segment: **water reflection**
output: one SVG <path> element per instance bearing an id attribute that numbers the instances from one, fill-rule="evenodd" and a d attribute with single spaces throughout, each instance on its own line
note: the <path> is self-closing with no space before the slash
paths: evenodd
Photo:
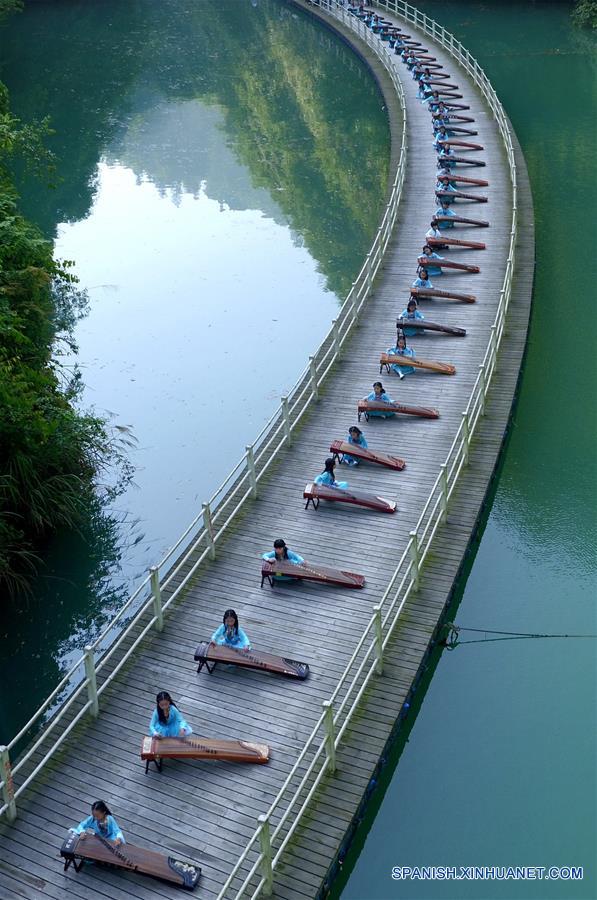
<path id="1" fill-rule="evenodd" d="M 50 191 L 18 172 L 24 212 L 56 240 L 57 254 L 77 261 L 77 271 L 92 300 L 90 314 L 77 330 L 87 405 L 131 428 L 139 442 L 132 454 L 136 485 L 104 514 L 105 541 L 92 532 L 100 517 L 91 511 L 89 535 L 61 535 L 45 552 L 45 563 L 29 611 L 10 620 L 11 648 L 3 641 L 0 673 L 10 690 L 28 699 L 0 725 L 10 733 L 58 679 L 59 670 L 98 628 L 125 591 L 174 540 L 237 459 L 303 367 L 308 353 L 317 345 L 358 270 L 378 224 L 387 186 L 389 151 L 387 119 L 379 91 L 362 63 L 339 41 L 308 18 L 273 0 L 240 3 L 235 0 L 133 0 L 129 3 L 40 0 L 12 19 L 2 35 L 0 75 L 8 84 L 16 114 L 26 119 L 49 114 L 56 133 L 52 139 L 58 178 Z"/>

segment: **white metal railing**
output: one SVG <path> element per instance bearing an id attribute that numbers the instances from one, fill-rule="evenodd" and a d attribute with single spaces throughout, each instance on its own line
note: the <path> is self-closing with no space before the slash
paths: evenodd
<path id="1" fill-rule="evenodd" d="M 495 92 L 478 63 L 454 36 L 417 9 L 400 0 L 381 0 L 376 4 L 412 24 L 446 49 L 469 74 L 485 98 L 495 118 L 506 149 L 512 189 L 512 211 L 510 241 L 505 273 L 495 318 L 488 344 L 460 424 L 449 451 L 392 577 L 330 698 L 323 702 L 323 710 L 287 778 L 266 812 L 259 816 L 256 829 L 221 890 L 217 899 L 269 896 L 273 889 L 273 875 L 286 846 L 303 820 L 303 816 L 324 776 L 336 770 L 336 751 L 373 677 L 383 674 L 384 652 L 391 638 L 407 599 L 418 587 L 420 573 L 438 529 L 446 520 L 448 505 L 462 470 L 468 463 L 470 443 L 485 408 L 486 396 L 495 368 L 511 294 L 517 226 L 517 177 L 512 138 L 505 114 Z M 346 23 L 352 18 L 344 7 L 333 0 L 319 0 L 318 6 Z"/>
<path id="2" fill-rule="evenodd" d="M 498 305 L 487 348 L 456 435 L 397 566 L 333 692 L 323 704 L 322 711 L 286 779 L 267 811 L 259 816 L 256 829 L 221 890 L 217 900 L 272 894 L 274 874 L 285 848 L 299 826 L 323 778 L 335 770 L 336 751 L 373 677 L 383 674 L 384 654 L 406 602 L 418 586 L 420 573 L 439 527 L 445 522 L 448 505 L 462 470 L 468 463 L 470 443 L 482 415 L 504 329 L 511 293 L 517 225 L 517 183 L 513 144 L 505 113 L 490 83 L 475 59 L 447 30 L 402 0 L 381 0 L 377 5 L 411 23 L 441 45 L 465 68 L 485 98 L 497 122 L 506 150 L 512 187 L 512 214 L 509 251 Z M 160 628 L 163 614 L 207 556 L 214 556 L 218 541 L 248 498 L 257 496 L 260 481 L 280 452 L 292 439 L 292 433 L 318 395 L 318 387 L 331 369 L 368 295 L 394 224 L 405 175 L 406 131 L 404 127 L 399 164 L 387 208 L 372 247 L 358 277 L 328 335 L 290 393 L 230 475 L 212 497 L 169 554 L 136 592 L 136 597 L 151 582 L 153 594 L 94 669 L 92 656 L 102 638 L 98 639 L 9 746 L 13 746 L 57 698 L 79 666 L 87 659 L 86 680 L 59 712 L 60 717 L 86 687 L 88 699 L 68 730 L 88 711 L 97 714 L 97 698 L 151 627 Z M 403 92 L 392 57 L 373 33 L 333 0 L 320 0 L 319 6 L 357 32 L 383 62 L 396 89 L 406 117 Z M 66 733 L 57 740 L 34 770 L 13 795 L 8 750 L 0 748 L 4 802 L 0 812 L 14 818 L 16 799 L 64 740 Z M 95 675 L 112 657 L 124 639 L 150 613 L 150 620 L 95 694 Z M 171 566 L 161 584 L 158 573 L 191 534 L 192 546 L 180 561 Z M 162 589 L 169 588 L 190 562 L 191 567 L 163 604 Z M 28 759 L 41 743 L 44 735 L 27 753 Z M 121 614 L 134 603 L 135 594 Z M 21 759 L 14 772 L 24 763 Z"/>
<path id="3" fill-rule="evenodd" d="M 260 483 L 292 438 L 304 415 L 318 399 L 319 389 L 336 361 L 369 295 L 393 229 L 404 183 L 406 164 L 406 113 L 403 90 L 388 49 L 363 23 L 353 20 L 353 27 L 379 58 L 390 76 L 399 99 L 404 119 L 399 157 L 395 175 L 381 222 L 359 274 L 330 329 L 294 386 L 231 472 L 203 506 L 201 512 L 137 588 L 118 613 L 75 663 L 35 713 L 6 747 L 0 747 L 0 786 L 2 801 L 0 816 L 12 821 L 16 815 L 16 801 L 61 746 L 72 729 L 88 711 L 97 717 L 99 698 L 151 629 L 162 631 L 164 614 L 179 597 L 205 559 L 215 557 L 217 546 L 248 500 L 257 497 Z M 39 727 L 65 694 L 64 701 L 15 766 L 11 768 L 10 755 L 32 728 Z M 35 766 L 14 789 L 13 780 L 35 756 Z M 57 727 L 69 715 L 74 717 L 56 738 Z M 130 619 L 117 635 L 116 629 L 129 615 Z M 101 672 L 102 680 L 98 689 L 96 679 Z M 134 641 L 127 645 L 134 633 Z"/>

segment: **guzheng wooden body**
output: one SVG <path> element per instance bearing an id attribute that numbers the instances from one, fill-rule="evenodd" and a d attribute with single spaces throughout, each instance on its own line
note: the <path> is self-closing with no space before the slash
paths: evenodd
<path id="1" fill-rule="evenodd" d="M 160 738 L 147 736 L 142 739 L 141 752 L 141 759 L 146 762 L 146 774 L 149 767 L 150 762 L 154 762 L 160 772 L 162 769 L 162 763 L 164 759 L 180 758 L 206 760 L 218 760 L 231 762 L 263 764 L 268 763 L 270 750 L 268 745 L 242 741 L 206 738 L 190 735 L 186 737 L 174 737 Z"/>
<path id="2" fill-rule="evenodd" d="M 483 161 L 470 159 L 465 157 L 453 156 L 440 154 L 438 158 L 440 163 L 443 165 L 447 164 L 460 164 L 479 167 L 485 167 L 487 164 Z"/>
<path id="3" fill-rule="evenodd" d="M 422 288 L 411 288 L 411 295 L 418 299 L 431 299 L 436 298 L 456 300 L 468 303 L 472 303 L 476 302 L 476 296 L 467 294 L 436 289 Z"/>
<path id="4" fill-rule="evenodd" d="M 449 122 L 455 121 L 467 123 L 474 123 L 475 119 L 471 117 L 468 117 L 455 114 L 450 114 L 448 110 L 448 118 Z M 433 118 L 445 118 L 445 113 L 437 112 L 432 113 Z"/>
<path id="5" fill-rule="evenodd" d="M 454 375 L 456 371 L 455 367 L 451 364 L 392 354 L 382 353 L 380 356 L 380 375 L 384 367 L 390 372 L 390 367 L 394 364 L 401 366 L 410 366 L 439 373 L 445 375 Z"/>
<path id="6" fill-rule="evenodd" d="M 186 863 L 174 857 L 134 846 L 128 843 L 116 846 L 111 842 L 91 833 L 70 834 L 61 847 L 60 854 L 65 861 L 64 866 L 65 872 L 72 863 L 76 871 L 79 872 L 84 861 L 91 861 L 101 863 L 146 875 L 170 883 L 191 891 L 196 887 L 201 875 L 201 869 L 198 865 Z"/>
<path id="7" fill-rule="evenodd" d="M 275 575 L 281 575 L 292 578 L 336 585 L 348 588 L 363 588 L 366 579 L 362 575 L 306 562 L 296 565 L 286 560 L 264 561 L 261 574 L 261 588 L 267 578 L 272 588 L 275 583 Z"/>
<path id="8" fill-rule="evenodd" d="M 422 330 L 426 330 L 445 333 L 454 336 L 462 337 L 466 336 L 466 330 L 463 328 L 448 326 L 432 322 L 426 319 L 422 320 L 418 319 L 413 320 L 409 319 L 397 318 L 397 329 L 402 329 L 406 327 L 413 327 Z"/>
<path id="9" fill-rule="evenodd" d="M 480 195 L 473 195 L 458 191 L 447 191 L 439 189 L 435 192 L 437 198 L 444 199 L 452 199 L 456 200 L 461 199 L 481 203 L 488 203 L 488 197 Z"/>
<path id="10" fill-rule="evenodd" d="M 474 220 L 459 216 L 446 216 L 436 215 L 435 218 L 438 222 L 450 221 L 456 224 L 465 224 L 480 227 L 489 227 L 489 222 L 481 220 Z"/>
<path id="11" fill-rule="evenodd" d="M 435 266 L 443 268 L 448 268 L 461 270 L 474 274 L 481 272 L 478 266 L 455 262 L 447 260 L 438 260 L 433 258 L 429 258 L 425 256 L 420 256 L 418 259 L 418 263 L 423 267 L 428 267 Z"/>
<path id="12" fill-rule="evenodd" d="M 469 184 L 477 186 L 489 186 L 489 182 L 485 180 L 481 179 L 473 178 L 468 176 L 464 176 L 460 174 L 450 173 L 448 177 L 449 177 L 450 182 L 454 182 L 458 183 Z"/>
<path id="13" fill-rule="evenodd" d="M 435 419 L 439 418 L 439 413 L 437 409 L 424 407 L 403 405 L 395 402 L 387 403 L 376 401 L 362 400 L 358 402 L 357 413 L 359 422 L 363 414 L 368 421 L 370 412 L 387 412 L 431 419 Z"/>
<path id="14" fill-rule="evenodd" d="M 469 136 L 474 136 L 478 134 L 477 130 L 468 129 L 453 125 L 449 123 L 445 125 L 446 131 L 452 134 L 463 134 Z"/>
<path id="15" fill-rule="evenodd" d="M 437 80 L 431 80 L 425 83 L 431 86 L 436 86 L 443 89 L 452 90 L 459 90 L 459 85 L 454 85 L 447 83 L 443 80 L 435 81 Z M 446 77 L 448 77 L 446 73 Z"/>
<path id="16" fill-rule="evenodd" d="M 484 146 L 480 144 L 471 142 L 467 142 L 456 139 L 448 139 L 439 142 L 451 147 L 459 147 L 472 150 L 484 150 Z"/>
<path id="17" fill-rule="evenodd" d="M 395 513 L 397 507 L 396 503 L 385 498 L 364 492 L 360 492 L 313 483 L 309 483 L 305 486 L 303 497 L 306 501 L 305 510 L 311 503 L 316 511 L 321 500 L 329 502 L 339 502 L 387 513 Z"/>
<path id="18" fill-rule="evenodd" d="M 204 641 L 197 646 L 194 656 L 195 661 L 198 662 L 198 673 L 205 666 L 209 674 L 212 674 L 218 662 L 243 668 L 262 670 L 292 678 L 303 680 L 308 676 L 309 672 L 308 664 L 262 651 L 250 650 L 242 650 L 230 647 L 215 645 L 208 641 Z"/>
<path id="19" fill-rule="evenodd" d="M 462 99 L 463 95 L 456 93 L 451 92 L 447 90 L 437 90 L 436 88 L 436 93 L 441 97 L 446 97 L 450 99 Z"/>
<path id="20" fill-rule="evenodd" d="M 334 440 L 330 446 L 330 451 L 336 460 L 345 454 L 350 455 L 362 460 L 381 465 L 388 468 L 398 471 L 402 471 L 406 466 L 406 462 L 402 459 L 398 457 L 384 452 L 371 450 L 372 449 L 362 447 L 357 444 L 352 444 L 347 441 L 339 440 Z"/>
<path id="21" fill-rule="evenodd" d="M 448 111 L 456 109 L 465 110 L 470 110 L 470 106 L 462 104 L 446 103 L 444 105 Z M 466 121 L 474 121 L 467 118 Z M 455 115 L 454 118 L 458 118 Z"/>
<path id="22" fill-rule="evenodd" d="M 485 250 L 487 245 L 483 242 L 466 241 L 462 239 L 458 239 L 446 236 L 445 238 L 426 238 L 426 242 L 432 247 L 451 246 L 469 248 L 467 249 Z"/>

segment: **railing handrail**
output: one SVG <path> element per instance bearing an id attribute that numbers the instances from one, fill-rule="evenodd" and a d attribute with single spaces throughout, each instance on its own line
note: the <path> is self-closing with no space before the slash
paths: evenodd
<path id="1" fill-rule="evenodd" d="M 214 552 L 215 546 L 246 501 L 250 498 L 270 466 L 289 442 L 288 435 L 284 434 L 285 406 L 283 402 L 268 420 L 246 452 L 182 534 L 154 568 L 161 572 L 158 587 L 161 613 L 168 609 L 184 588 L 200 564 Z M 289 431 L 294 430 L 307 410 L 317 399 L 318 389 L 334 364 L 370 292 L 372 283 L 382 260 L 395 221 L 405 175 L 406 131 L 404 126 L 396 171 L 382 217 L 369 252 L 333 324 L 288 394 Z M 102 653 L 93 667 L 96 673 L 102 671 L 131 634 L 156 607 L 155 589 L 148 574 L 90 647 L 92 655 Z M 8 744 L 6 750 L 10 753 L 34 726 L 40 724 L 48 710 L 61 694 L 70 687 L 70 693 L 26 753 L 11 770 L 12 776 L 17 775 L 27 761 L 39 750 L 56 723 L 75 703 L 85 687 L 90 688 L 89 679 L 79 675 L 89 657 L 87 652 L 78 658 L 57 686 Z M 399 97 L 405 122 L 405 107 L 402 86 L 391 64 L 389 54 L 363 26 L 361 33 L 385 64 Z M 99 694 L 103 692 L 139 643 L 139 636 L 111 672 L 105 675 Z M 160 596 L 195 555 L 192 566 L 163 605 Z M 102 650 L 102 645 L 124 616 L 130 612 L 132 619 Z M 142 637 L 157 624 L 158 618 L 154 613 L 142 629 Z M 59 739 L 46 752 L 43 762 L 47 762 L 63 742 Z M 255 485 L 251 485 L 251 473 L 248 461 L 250 453 L 254 464 L 262 469 L 254 474 Z M 178 561 L 174 556 L 188 537 L 192 541 Z M 33 778 L 31 774 L 13 795 L 17 799 Z M 234 501 L 234 506 L 222 523 L 218 522 Z M 0 806 L 0 818 L 7 812 L 7 802 Z M 5 793 L 6 780 L 0 780 L 0 789 Z M 145 589 L 146 596 L 139 606 L 139 598 Z"/>
<path id="2" fill-rule="evenodd" d="M 218 900 L 271 893 L 273 871 L 325 774 L 335 770 L 335 751 L 372 678 L 383 670 L 383 656 L 407 599 L 418 586 L 419 576 L 436 532 L 445 519 L 448 504 L 462 470 L 468 460 L 470 442 L 484 409 L 485 399 L 495 368 L 511 293 L 517 225 L 517 183 L 513 144 L 505 113 L 487 77 L 472 55 L 445 29 L 403 0 L 379 0 L 378 5 L 414 24 L 441 45 L 465 68 L 484 96 L 495 117 L 506 149 L 512 188 L 512 219 L 509 252 L 499 301 L 487 348 L 452 444 L 398 564 L 339 681 L 280 790 L 259 823 L 218 895 Z M 333 0 L 320 0 L 320 6 L 352 28 L 373 50 L 385 66 L 400 99 L 405 118 L 399 162 L 388 204 L 369 254 L 332 327 L 290 393 L 291 404 L 282 404 L 260 433 L 255 443 L 263 441 L 263 447 L 254 454 L 254 443 L 174 547 L 202 523 L 187 554 L 175 566 L 176 573 L 195 556 L 191 569 L 163 605 L 159 579 L 153 578 L 153 594 L 97 666 L 97 670 L 150 609 L 153 616 L 116 667 L 116 671 L 152 626 L 161 627 L 161 618 L 205 558 L 215 555 L 216 544 L 247 499 L 256 495 L 259 483 L 273 460 L 288 443 L 292 432 L 311 403 L 317 399 L 318 386 L 333 365 L 367 297 L 393 228 L 405 176 L 406 144 L 406 111 L 401 82 L 385 46 L 359 21 Z M 13 796 L 17 797 L 65 738 L 63 734 Z M 74 722 L 98 699 L 95 678 L 88 675 L 86 682 L 89 700 Z M 212 522 L 240 493 L 241 497 L 220 527 L 215 529 Z M 0 816 L 11 811 L 5 776 Z M 212 516 L 211 505 L 218 495 L 222 497 Z M 241 884 L 229 895 L 229 888 L 241 879 Z M 115 671 L 105 679 L 101 692 L 114 675 Z M 160 567 L 174 554 L 169 550 Z M 278 816 L 272 833 L 269 822 Z M 258 884 L 250 886 L 259 870 Z M 171 583 L 168 573 L 161 586 Z M 24 735 L 24 728 L 11 744 Z"/>

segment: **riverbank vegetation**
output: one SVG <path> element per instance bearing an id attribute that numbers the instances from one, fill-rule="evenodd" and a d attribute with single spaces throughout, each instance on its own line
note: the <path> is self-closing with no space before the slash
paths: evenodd
<path id="1" fill-rule="evenodd" d="M 7 89 L 0 83 L 0 589 L 12 597 L 27 589 L 28 581 L 37 569 L 36 546 L 59 528 L 80 526 L 95 497 L 97 476 L 116 462 L 127 466 L 122 447 L 113 438 L 105 420 L 77 411 L 76 402 L 80 389 L 80 377 L 76 367 L 62 365 L 61 354 L 74 352 L 73 327 L 85 310 L 87 300 L 71 272 L 72 262 L 54 260 L 52 243 L 19 214 L 9 166 L 15 156 L 47 171 L 49 158 L 42 145 L 49 123 L 24 124 L 10 113 Z M 12 0 L 0 0 L 0 17 L 19 6 Z"/>
<path id="2" fill-rule="evenodd" d="M 597 0 L 577 0 L 572 16 L 574 23 L 578 26 L 588 28 L 597 29 Z"/>

